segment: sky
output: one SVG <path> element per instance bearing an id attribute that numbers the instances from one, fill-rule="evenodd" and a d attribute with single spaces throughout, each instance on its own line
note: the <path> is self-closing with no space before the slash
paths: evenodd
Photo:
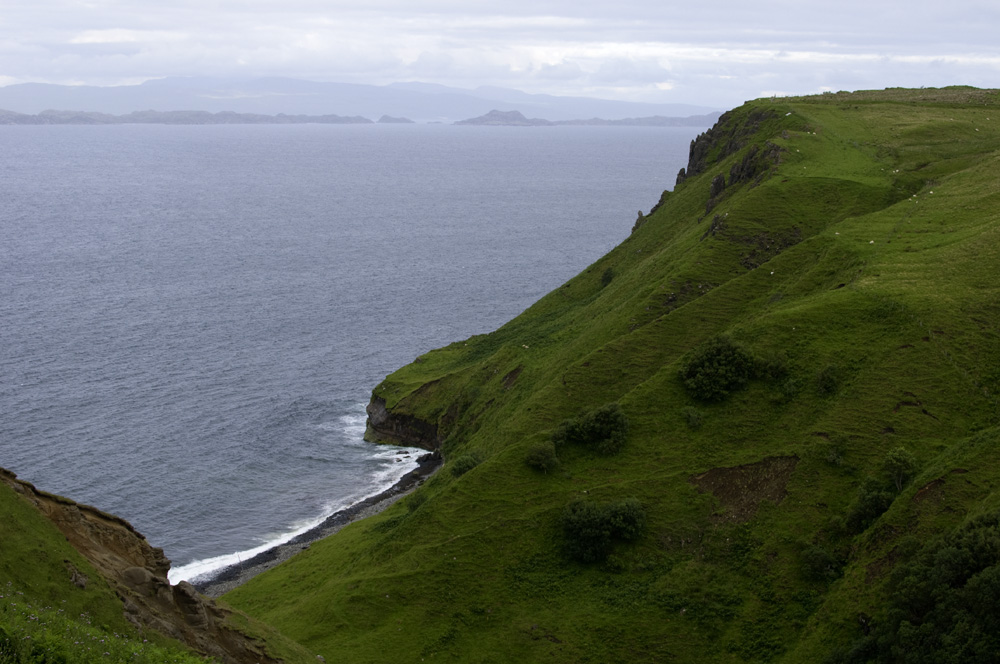
<path id="1" fill-rule="evenodd" d="M 497 1 L 423 0 L 0 0 L 0 85 L 31 82 L 120 86 L 168 76 L 264 77 L 272 76 L 381 85 L 401 81 L 422 81 L 458 87 L 501 86 L 536 93 L 667 103 L 688 103 L 727 108 L 761 96 L 894 87 L 936 87 L 959 84 L 1000 88 L 1000 3 L 996 1 L 798 0 L 618 1 L 511 0 Z"/>

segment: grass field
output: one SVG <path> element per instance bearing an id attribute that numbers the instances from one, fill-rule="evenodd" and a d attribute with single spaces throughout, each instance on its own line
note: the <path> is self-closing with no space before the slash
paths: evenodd
<path id="1" fill-rule="evenodd" d="M 754 101 L 727 114 L 698 144 L 704 160 L 620 246 L 499 330 L 431 352 L 391 375 L 373 391 L 394 411 L 438 424 L 446 460 L 474 453 L 482 462 L 457 478 L 445 468 L 406 502 L 338 534 L 227 596 L 231 602 L 337 661 L 588 662 L 819 662 L 836 660 L 885 615 L 891 571 L 924 545 L 974 516 L 1000 509 L 998 403 L 1000 388 L 1000 98 L 995 90 L 893 90 Z M 573 500 L 610 501 L 636 497 L 644 507 L 648 525 L 640 540 L 616 542 L 604 562 L 582 564 L 567 555 L 562 513 Z M 563 420 L 610 402 L 619 402 L 630 422 L 624 451 L 608 457 L 579 446 L 560 447 L 558 468 L 545 474 L 524 463 L 529 450 L 546 441 Z M 754 356 L 758 368 L 745 387 L 716 402 L 698 400 L 679 377 L 697 349 L 721 334 Z M 902 447 L 909 465 L 894 489 L 885 460 Z M 884 503 L 870 508 L 876 484 Z M 711 196 L 719 174 L 726 186 Z"/>

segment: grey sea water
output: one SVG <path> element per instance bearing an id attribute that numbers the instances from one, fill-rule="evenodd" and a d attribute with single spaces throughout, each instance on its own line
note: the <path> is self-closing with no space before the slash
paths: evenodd
<path id="1" fill-rule="evenodd" d="M 372 446 L 361 440 L 369 392 L 384 376 L 429 349 L 497 328 L 626 238 L 639 208 L 647 212 L 686 161 L 689 142 L 699 130 L 685 128 L 574 127 L 540 128 L 425 126 L 119 126 L 0 127 L 0 464 L 40 487 L 125 517 L 174 561 L 173 581 L 189 578 L 249 555 L 392 483 L 412 467 L 418 451 Z"/>

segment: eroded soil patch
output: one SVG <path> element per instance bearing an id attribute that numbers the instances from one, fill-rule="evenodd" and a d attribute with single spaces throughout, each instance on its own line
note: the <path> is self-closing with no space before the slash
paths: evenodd
<path id="1" fill-rule="evenodd" d="M 759 462 L 728 468 L 715 468 L 691 478 L 690 482 L 702 493 L 710 493 L 718 499 L 723 509 L 713 517 L 718 521 L 745 522 L 754 516 L 763 500 L 780 503 L 787 494 L 786 486 L 799 460 L 797 456 L 767 457 Z"/>

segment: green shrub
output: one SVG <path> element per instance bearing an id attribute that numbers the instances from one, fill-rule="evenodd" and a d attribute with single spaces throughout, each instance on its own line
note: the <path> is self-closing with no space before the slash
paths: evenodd
<path id="1" fill-rule="evenodd" d="M 613 503 L 609 506 L 610 518 L 614 536 L 627 541 L 632 541 L 638 539 L 646 529 L 646 515 L 641 503 L 636 498 L 628 498 L 617 503 Z"/>
<path id="2" fill-rule="evenodd" d="M 803 386 L 803 382 L 800 378 L 793 376 L 789 376 L 780 383 L 778 387 L 778 402 L 783 403 L 787 403 L 794 399 L 801 391 Z"/>
<path id="3" fill-rule="evenodd" d="M 417 491 L 407 498 L 406 505 L 408 512 L 413 513 L 426 502 L 427 498 L 426 493 Z"/>
<path id="4" fill-rule="evenodd" d="M 451 474 L 455 477 L 459 477 L 477 466 L 480 462 L 479 456 L 474 454 L 463 454 L 455 459 L 451 467 Z"/>
<path id="5" fill-rule="evenodd" d="M 811 546 L 802 552 L 801 561 L 803 576 L 810 580 L 817 581 L 828 581 L 836 579 L 840 575 L 841 563 L 833 554 L 823 547 L 819 546 Z"/>
<path id="6" fill-rule="evenodd" d="M 931 542 L 906 562 L 899 565 L 890 577 L 888 610 L 875 620 L 875 630 L 829 661 L 852 663 L 878 661 L 923 664 L 982 662 L 995 662 L 1000 649 L 1000 515 L 993 514 L 972 520 L 948 536 Z"/>
<path id="7" fill-rule="evenodd" d="M 783 352 L 766 351 L 761 355 L 755 357 L 755 366 L 754 371 L 755 375 L 765 380 L 778 381 L 786 378 L 789 372 L 787 355 Z"/>
<path id="8" fill-rule="evenodd" d="M 743 347 L 723 335 L 712 339 L 696 350 L 680 371 L 680 376 L 686 390 L 695 398 L 702 401 L 721 401 L 734 392 L 744 388 L 755 374 L 758 367 L 754 356 Z"/>
<path id="9" fill-rule="evenodd" d="M 824 458 L 827 463 L 835 467 L 843 467 L 845 463 L 845 444 L 839 439 L 830 442 L 826 444 Z"/>
<path id="10" fill-rule="evenodd" d="M 688 406 L 681 411 L 688 426 L 691 430 L 696 430 L 700 429 L 703 423 L 703 413 L 694 407 Z"/>
<path id="11" fill-rule="evenodd" d="M 578 500 L 567 506 L 562 515 L 562 525 L 566 540 L 567 553 L 572 557 L 582 562 L 600 562 L 608 557 L 616 540 L 632 541 L 639 538 L 645 529 L 646 523 L 645 511 L 638 501 L 630 498 L 619 502 L 600 503 Z"/>
<path id="12" fill-rule="evenodd" d="M 842 373 L 839 367 L 835 365 L 828 365 L 817 373 L 816 380 L 816 385 L 818 393 L 823 396 L 832 396 L 839 390 L 842 379 Z"/>
<path id="13" fill-rule="evenodd" d="M 561 423 L 551 437 L 552 443 L 557 447 L 567 444 L 578 444 L 592 447 L 602 454 L 611 455 L 618 453 L 624 446 L 628 430 L 628 419 L 617 403 L 610 403 L 585 414 L 578 418 L 567 419 Z"/>
<path id="14" fill-rule="evenodd" d="M 916 461 L 913 455 L 909 451 L 902 447 L 897 447 L 890 451 L 883 462 L 881 468 L 884 475 L 886 475 L 893 484 L 899 493 L 912 477 L 916 468 Z"/>
<path id="15" fill-rule="evenodd" d="M 862 483 L 854 500 L 849 508 L 846 521 L 846 525 L 849 531 L 856 534 L 864 531 L 880 516 L 889 508 L 895 497 L 891 491 L 887 490 L 883 484 L 872 478 L 868 478 Z"/>
<path id="16" fill-rule="evenodd" d="M 613 269 L 609 267 L 610 268 L 605 269 L 601 277 L 601 282 L 602 288 L 607 286 L 611 283 L 615 276 L 615 273 Z"/>
<path id="17" fill-rule="evenodd" d="M 545 441 L 535 445 L 529 450 L 525 460 L 526 464 L 533 468 L 541 471 L 547 473 L 558 467 L 559 462 L 554 445 L 552 441 Z"/>
<path id="18" fill-rule="evenodd" d="M 16 644 L 4 628 L 0 625 L 0 662 L 16 662 L 17 651 L 16 648 Z"/>

